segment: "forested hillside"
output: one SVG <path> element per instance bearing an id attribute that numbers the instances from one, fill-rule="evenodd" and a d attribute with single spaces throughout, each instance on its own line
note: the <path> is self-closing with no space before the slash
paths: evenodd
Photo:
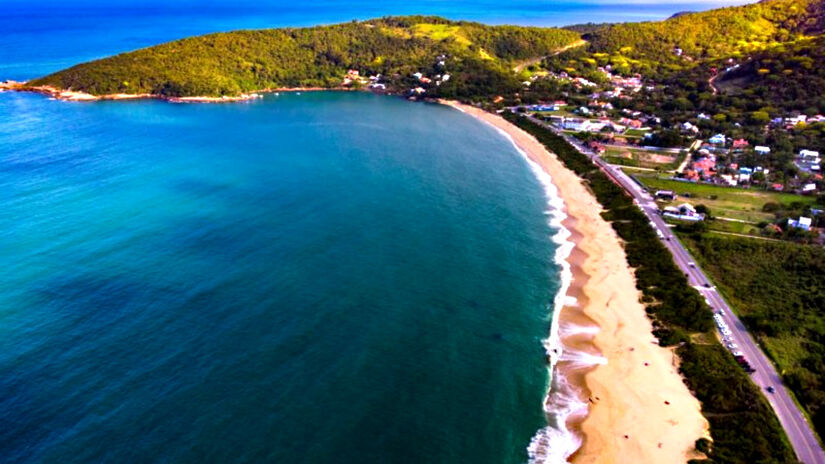
<path id="1" fill-rule="evenodd" d="M 579 34 L 561 29 L 506 26 L 487 26 L 476 23 L 448 21 L 440 18 L 416 16 L 391 18 L 318 27 L 239 31 L 188 38 L 76 66 L 31 82 L 33 86 L 49 86 L 100 95 L 118 93 L 146 93 L 169 96 L 220 96 L 278 87 L 334 87 L 340 85 L 349 69 L 358 70 L 362 76 L 381 74 L 389 85 L 402 86 L 415 72 L 450 73 L 452 79 L 444 82 L 444 93 L 449 95 L 482 94 L 518 91 L 519 83 L 511 69 L 513 63 L 526 58 L 540 57 L 579 39 Z"/>
<path id="2" fill-rule="evenodd" d="M 825 4 L 820 0 L 769 0 L 745 6 L 725 8 L 699 13 L 683 14 L 664 21 L 652 22 L 612 24 L 589 27 L 576 27 L 590 43 L 589 50 L 591 59 L 601 65 L 611 64 L 616 70 L 626 72 L 647 72 L 690 68 L 700 61 L 709 59 L 735 57 L 773 45 L 794 40 L 804 36 L 820 33 L 825 27 Z"/>
<path id="3" fill-rule="evenodd" d="M 725 93 L 746 98 L 764 106 L 788 112 L 798 109 L 810 109 L 810 113 L 825 113 L 825 65 L 825 35 L 775 47 L 755 54 L 739 68 L 724 74 L 718 81 L 718 85 Z"/>

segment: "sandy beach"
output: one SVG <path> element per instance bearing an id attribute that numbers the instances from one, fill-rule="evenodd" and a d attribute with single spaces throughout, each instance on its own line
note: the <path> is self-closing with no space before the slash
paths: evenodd
<path id="1" fill-rule="evenodd" d="M 561 340 L 566 354 L 557 365 L 557 371 L 576 387 L 582 400 L 590 403 L 587 416 L 569 417 L 567 426 L 583 436 L 583 446 L 570 458 L 573 463 L 677 463 L 696 456 L 694 445 L 696 439 L 708 436 L 707 423 L 700 411 L 700 404 L 690 393 L 678 372 L 678 359 L 671 350 L 659 346 L 652 334 L 652 326 L 639 300 L 640 296 L 619 239 L 609 224 L 599 216 L 601 207 L 579 178 L 533 137 L 500 117 L 470 106 L 442 101 L 505 132 L 527 156 L 550 175 L 564 203 L 567 217 L 563 224 L 570 232 L 575 246 L 569 258 L 574 279 L 566 295 L 576 299 L 576 303 L 563 308 L 559 318 Z"/>

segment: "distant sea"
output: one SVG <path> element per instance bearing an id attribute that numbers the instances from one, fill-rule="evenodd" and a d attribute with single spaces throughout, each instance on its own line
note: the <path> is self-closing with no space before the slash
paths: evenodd
<path id="1" fill-rule="evenodd" d="M 560 275 L 545 189 L 513 146 L 494 130 L 449 108 L 357 93 L 289 94 L 229 105 L 178 105 L 155 101 L 66 103 L 31 94 L 1 93 L 0 108 L 0 463 L 168 462 L 173 463 L 523 463 L 530 438 L 547 423 L 541 406 L 549 378 L 542 343 L 547 336 Z M 534 2 L 379 2 L 354 4 L 282 2 L 271 6 L 232 7 L 227 3 L 172 7 L 41 3 L 36 6 L 11 0 L 0 13 L 0 78 L 28 79 L 82 61 L 197 33 L 242 28 L 310 24 L 415 12 L 493 22 L 543 24 L 662 17 L 687 7 L 592 7 Z"/>

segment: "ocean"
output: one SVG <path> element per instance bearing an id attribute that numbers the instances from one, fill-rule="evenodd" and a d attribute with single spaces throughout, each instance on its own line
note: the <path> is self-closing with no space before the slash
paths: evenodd
<path id="1" fill-rule="evenodd" d="M 0 102 L 0 128 L 0 274 L 0 462 L 32 462 L 524 462 L 531 437 L 545 424 L 541 405 L 548 378 L 542 342 L 549 330 L 552 301 L 559 284 L 544 192 L 528 166 L 504 137 L 469 117 L 449 108 L 360 93 L 316 93 L 272 95 L 250 103 L 218 105 L 176 105 L 157 101 L 84 103 L 55 102 L 38 95 L 3 93 Z"/>
<path id="2" fill-rule="evenodd" d="M 0 92 L 0 463 L 174 462 L 385 463 L 523 463 L 532 438 L 548 424 L 542 406 L 549 379 L 545 348 L 559 291 L 564 285 L 559 207 L 548 184 L 502 134 L 451 108 L 374 95 L 340 92 L 269 95 L 260 100 L 226 105 L 173 104 L 157 101 L 67 103 L 37 95 Z M 173 8 L 81 1 L 69 10 L 50 0 L 36 5 L 9 0 L 0 18 L 0 79 L 29 79 L 79 62 L 192 34 L 241 28 L 310 24 L 416 12 L 497 23 L 558 24 L 591 20 L 659 18 L 687 8 L 678 5 L 617 7 L 535 2 L 418 2 L 277 4 L 233 7 L 228 3 L 179 4 Z"/>

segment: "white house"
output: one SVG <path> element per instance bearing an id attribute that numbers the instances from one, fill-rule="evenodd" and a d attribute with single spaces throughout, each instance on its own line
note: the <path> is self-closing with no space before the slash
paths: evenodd
<path id="1" fill-rule="evenodd" d="M 585 119 L 575 118 L 567 118 L 562 122 L 562 127 L 567 130 L 580 131 L 588 131 L 590 128 L 590 121 Z"/>
<path id="2" fill-rule="evenodd" d="M 709 138 L 708 142 L 712 144 L 724 144 L 726 140 L 726 139 L 725 135 L 721 134 L 717 134 Z"/>
<path id="3" fill-rule="evenodd" d="M 757 153 L 761 155 L 765 155 L 771 153 L 771 151 L 770 147 L 764 146 L 758 146 L 758 145 L 754 147 L 754 151 Z"/>
<path id="4" fill-rule="evenodd" d="M 810 230 L 812 223 L 812 218 L 800 216 L 798 220 L 795 220 L 791 218 L 788 219 L 788 226 L 804 230 Z"/>
<path id="5" fill-rule="evenodd" d="M 663 216 L 674 219 L 697 222 L 704 220 L 704 215 L 696 212 L 695 208 L 686 202 L 678 207 L 664 207 Z"/>

